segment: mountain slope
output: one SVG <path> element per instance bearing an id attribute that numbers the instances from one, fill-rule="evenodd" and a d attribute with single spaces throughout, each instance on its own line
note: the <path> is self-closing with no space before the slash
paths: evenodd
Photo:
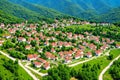
<path id="1" fill-rule="evenodd" d="M 50 9 L 45 8 L 41 6 L 33 5 L 26 2 L 27 3 L 23 2 L 25 3 L 22 5 L 21 5 L 14 3 L 10 2 L 10 0 L 9 1 L 7 0 L 0 0 L 0 10 L 3 12 L 8 14 L 9 15 L 14 16 L 18 18 L 21 18 L 25 20 L 29 20 L 33 22 L 36 22 L 40 20 L 49 20 L 49 18 L 52 19 L 56 17 L 63 16 L 65 16 L 63 14 Z M 23 3 L 22 1 L 19 2 Z"/>
<path id="2" fill-rule="evenodd" d="M 41 0 L 27 0 L 25 1 L 30 1 L 28 2 L 39 4 L 47 7 L 52 8 L 61 12 L 73 15 L 75 16 L 75 15 L 79 16 L 77 14 L 84 11 L 88 10 L 93 11 L 100 13 L 101 13 L 105 12 L 111 8 L 111 6 L 107 4 L 107 1 L 103 0 L 45 0 L 47 1 Z"/>
<path id="3" fill-rule="evenodd" d="M 19 4 L 19 5 L 24 7 L 39 14 L 40 15 L 45 16 L 43 17 L 53 18 L 58 16 L 65 15 L 61 13 L 51 9 L 38 5 L 29 3 L 23 0 L 8 0 L 12 2 L 12 3 Z"/>
<path id="4" fill-rule="evenodd" d="M 120 0 L 25 0 L 31 3 L 39 4 L 40 5 L 54 9 L 66 14 L 73 15 L 71 16 L 76 16 L 84 19 L 88 19 L 89 20 L 94 19 L 94 20 L 99 18 L 104 20 L 103 18 L 101 18 L 104 17 L 105 18 L 106 15 L 107 18 L 107 14 L 105 13 L 110 13 L 108 12 L 112 10 L 110 9 L 116 8 L 120 6 Z M 103 17 L 99 16 L 102 15 L 102 16 Z M 104 13 L 105 15 L 103 15 Z"/>
<path id="5" fill-rule="evenodd" d="M 0 11 L 0 23 L 18 23 L 23 21 L 23 20 L 14 16 L 4 12 Z"/>
<path id="6" fill-rule="evenodd" d="M 32 18 L 37 19 L 37 16 L 40 16 L 38 14 L 25 8 L 21 6 L 19 6 L 15 4 L 13 4 L 9 2 L 6 0 L 0 0 L 0 6 L 1 4 L 0 9 L 1 10 L 6 13 L 13 15 L 19 18 L 27 19 L 31 19 Z M 30 13 L 31 13 L 31 14 L 30 15 Z"/>
<path id="7" fill-rule="evenodd" d="M 108 22 L 120 22 L 120 7 L 116 8 L 114 8 L 109 11 L 101 16 L 100 19 Z"/>

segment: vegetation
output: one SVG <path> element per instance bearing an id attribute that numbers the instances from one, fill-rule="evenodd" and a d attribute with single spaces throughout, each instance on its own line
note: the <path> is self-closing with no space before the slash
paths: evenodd
<path id="1" fill-rule="evenodd" d="M 36 22 L 45 21 L 49 23 L 54 22 L 54 20 L 52 19 L 59 18 L 67 18 L 71 16 L 68 16 L 54 10 L 50 9 L 37 5 L 33 5 L 33 4 L 22 1 L 19 1 L 19 5 L 18 3 L 17 5 L 15 0 L 13 0 L 13 3 L 7 0 L 0 0 L 0 6 L 1 4 L 0 9 L 0 24 L 1 22 L 8 23 L 19 23 L 23 21 L 28 20 L 30 23 L 33 22 L 31 23 Z"/>
<path id="2" fill-rule="evenodd" d="M 100 73 L 110 62 L 111 60 L 108 59 L 109 55 L 108 57 L 106 56 L 102 56 L 96 59 L 94 59 L 88 62 L 81 64 L 78 65 L 72 68 L 68 67 L 65 65 L 58 65 L 58 67 L 50 68 L 52 69 L 48 70 L 48 74 L 49 74 L 48 76 L 43 78 L 43 80 L 48 80 L 46 79 L 53 80 L 71 80 L 69 79 L 73 77 L 79 80 L 97 80 Z M 116 64 L 116 67 L 113 68 L 113 66 L 110 70 L 112 71 L 110 71 L 113 75 L 115 80 L 116 77 L 117 78 L 116 80 L 119 78 L 119 68 L 118 70 L 119 66 L 118 67 L 119 63 L 120 62 L 116 62 L 113 64 Z M 113 55 L 113 59 L 119 55 L 119 53 L 120 49 L 117 49 L 113 50 L 109 53 Z M 115 70 L 116 68 L 117 66 L 117 70 Z"/>
<path id="3" fill-rule="evenodd" d="M 65 65 L 61 65 L 61 64 L 57 67 L 55 67 L 48 70 L 48 76 L 43 78 L 43 80 L 49 80 L 47 79 L 52 80 L 70 80 L 70 68 Z"/>
<path id="4" fill-rule="evenodd" d="M 77 73 L 77 75 L 73 76 L 81 80 L 97 80 L 100 73 L 110 62 L 111 60 L 108 59 L 109 55 L 108 57 L 104 56 L 102 57 L 101 57 L 97 59 L 93 59 L 93 60 L 83 64 L 78 65 L 73 68 L 75 73 Z M 114 50 L 113 50 L 109 53 L 112 54 L 113 54 L 113 59 L 119 55 L 119 53 L 120 49 L 116 49 Z"/>
<path id="5" fill-rule="evenodd" d="M 23 20 L 14 16 L 4 12 L 0 10 L 0 23 L 7 23 L 5 24 L 11 23 L 11 24 L 15 23 L 19 23 L 23 21 Z"/>
<path id="6" fill-rule="evenodd" d="M 32 78 L 19 66 L 17 61 L 13 62 L 13 61 L 8 59 L 4 56 L 0 54 L 0 80 L 32 80 Z"/>
<path id="7" fill-rule="evenodd" d="M 116 9 L 116 8 L 120 6 L 120 1 L 118 0 L 113 0 L 115 1 L 109 0 L 99 0 L 95 1 L 89 0 L 90 1 L 80 0 L 63 0 L 65 1 L 57 0 L 58 1 L 54 0 L 54 1 L 49 0 L 43 1 L 45 0 L 28 0 L 28 2 L 29 2 L 45 6 L 46 7 L 54 9 L 63 13 L 78 17 L 84 19 L 85 19 L 96 22 L 113 22 L 120 21 L 120 15 L 119 17 L 120 12 L 120 8 Z M 53 5 L 56 4 L 55 6 Z"/>
<path id="8" fill-rule="evenodd" d="M 106 80 L 119 80 L 120 78 L 120 67 L 119 69 L 120 65 L 120 59 L 116 60 L 118 61 L 115 61 L 108 71 L 104 74 L 103 79 Z M 116 50 L 115 52 L 117 52 Z"/>
<path id="9" fill-rule="evenodd" d="M 85 36 L 84 32 L 88 32 L 91 33 L 96 36 L 99 36 L 108 38 L 113 39 L 119 42 L 120 40 L 119 36 L 120 38 L 120 30 L 119 32 L 120 28 L 120 27 L 114 26 L 115 25 L 101 26 L 102 25 L 97 26 L 85 25 L 74 25 L 67 27 L 63 28 L 59 28 L 56 30 L 66 32 L 70 32 L 78 34 L 84 34 Z M 117 35 L 116 33 L 117 31 Z"/>

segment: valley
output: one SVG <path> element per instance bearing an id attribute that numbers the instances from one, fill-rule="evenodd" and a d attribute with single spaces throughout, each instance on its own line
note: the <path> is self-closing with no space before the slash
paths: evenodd
<path id="1" fill-rule="evenodd" d="M 120 0 L 0 0 L 0 80 L 119 80 L 120 78 L 120 68 L 119 70 L 120 64 Z"/>

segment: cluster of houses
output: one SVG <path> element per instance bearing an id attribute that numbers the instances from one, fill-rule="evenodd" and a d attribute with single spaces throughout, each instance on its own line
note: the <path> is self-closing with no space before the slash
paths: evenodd
<path id="1" fill-rule="evenodd" d="M 27 60 L 31 62 L 34 66 L 38 68 L 41 67 L 47 70 L 48 69 L 50 68 L 50 62 L 47 60 L 51 60 L 55 61 L 60 60 L 64 61 L 64 63 L 68 63 L 72 61 L 74 59 L 78 59 L 86 57 L 90 58 L 95 55 L 98 56 L 100 56 L 105 49 L 109 48 L 109 44 L 115 43 L 114 42 L 114 40 L 110 40 L 109 38 L 102 38 L 102 41 L 100 41 L 100 36 L 95 36 L 90 33 L 87 32 L 83 33 L 87 35 L 85 36 L 82 34 L 74 34 L 71 32 L 67 33 L 69 32 L 56 31 L 52 30 L 55 28 L 67 26 L 75 24 L 90 24 L 89 22 L 85 21 L 81 22 L 77 22 L 72 19 L 70 20 L 63 20 L 63 22 L 60 22 L 56 20 L 55 19 L 55 23 L 51 24 L 46 24 L 48 23 L 43 22 L 44 24 L 45 25 L 41 26 L 39 31 L 39 33 L 37 29 L 39 25 L 40 24 L 32 24 L 28 25 L 27 23 L 15 24 L 9 25 L 11 24 L 6 25 L 6 27 L 3 23 L 0 25 L 0 29 L 1 28 L 5 30 L 8 30 L 8 34 L 3 34 L 3 38 L 7 39 L 11 39 L 16 38 L 18 43 L 23 42 L 27 43 L 27 45 L 25 47 L 26 50 L 30 50 L 34 47 L 31 44 L 32 41 L 36 41 L 37 44 L 35 45 L 39 46 L 39 48 L 37 51 L 38 54 L 31 54 L 25 56 L 27 56 Z M 52 46 L 51 51 L 46 51 L 44 54 L 47 59 L 46 61 L 39 53 L 41 53 L 43 52 L 43 48 L 40 47 L 41 43 L 43 47 L 44 46 L 48 46 L 50 45 Z M 63 47 L 71 47 L 71 50 L 63 51 L 60 49 Z M 59 40 L 57 36 L 61 37 L 62 39 L 66 38 L 71 41 L 63 41 Z M 90 43 L 89 41 L 93 41 L 98 44 L 101 44 L 100 48 L 95 44 L 94 43 Z M 1 47 L 4 42 L 4 40 L 0 39 L 0 45 Z M 70 40 L 74 39 L 78 42 L 76 43 L 74 43 Z M 45 32 L 50 35 L 52 36 L 49 36 L 45 35 Z M 86 48 L 90 49 L 86 52 Z M 56 48 L 60 50 L 58 52 L 56 49 Z M 18 38 L 18 32 L 20 36 Z M 117 47 L 120 47 L 120 45 L 117 45 Z M 27 38 L 25 37 L 26 35 L 27 37 Z M 92 52 L 93 50 L 94 52 L 94 53 Z M 61 36 L 59 35 L 62 34 Z M 95 26 L 95 23 L 94 24 Z"/>
<path id="2" fill-rule="evenodd" d="M 39 57 L 39 55 L 35 54 L 31 54 L 27 55 L 27 60 L 30 61 L 34 61 L 32 62 L 34 66 L 38 68 L 42 67 L 47 70 L 50 68 L 50 63 L 47 61 Z"/>

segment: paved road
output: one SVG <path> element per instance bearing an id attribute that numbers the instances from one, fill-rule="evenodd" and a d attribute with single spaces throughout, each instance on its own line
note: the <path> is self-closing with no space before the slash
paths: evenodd
<path id="1" fill-rule="evenodd" d="M 14 61 L 16 60 L 16 59 L 3 52 L 1 50 L 0 52 L 1 54 Z"/>
<path id="2" fill-rule="evenodd" d="M 113 66 L 114 61 L 118 60 L 120 58 L 120 54 L 119 56 L 112 60 L 107 67 L 104 68 L 102 72 L 101 72 L 99 76 L 99 80 L 103 80 L 103 76 L 106 71 L 111 67 L 112 64 Z"/>
<path id="3" fill-rule="evenodd" d="M 31 73 L 28 69 L 23 66 L 20 60 L 19 59 L 18 64 L 30 75 L 33 79 L 34 80 L 39 80 L 36 76 Z M 3 52 L 1 50 L 0 52 L 1 54 L 5 56 L 14 61 L 16 60 L 16 59 Z"/>
<path id="4" fill-rule="evenodd" d="M 28 63 L 24 66 L 27 68 L 39 75 L 41 76 L 45 76 L 49 74 L 45 73 L 44 75 L 44 73 L 40 73 L 39 71 L 34 69 L 29 66 L 31 64 L 29 63 Z"/>
<path id="5" fill-rule="evenodd" d="M 96 56 L 91 58 L 90 58 L 86 60 L 82 61 L 69 65 L 67 66 L 71 67 L 81 64 L 87 62 L 96 58 Z"/>
<path id="6" fill-rule="evenodd" d="M 71 67 L 84 63 L 90 61 L 99 57 L 100 56 L 95 56 L 86 60 L 82 61 L 69 65 L 67 66 Z M 107 55 L 108 53 L 109 55 L 110 50 L 106 52 L 103 56 Z"/>

